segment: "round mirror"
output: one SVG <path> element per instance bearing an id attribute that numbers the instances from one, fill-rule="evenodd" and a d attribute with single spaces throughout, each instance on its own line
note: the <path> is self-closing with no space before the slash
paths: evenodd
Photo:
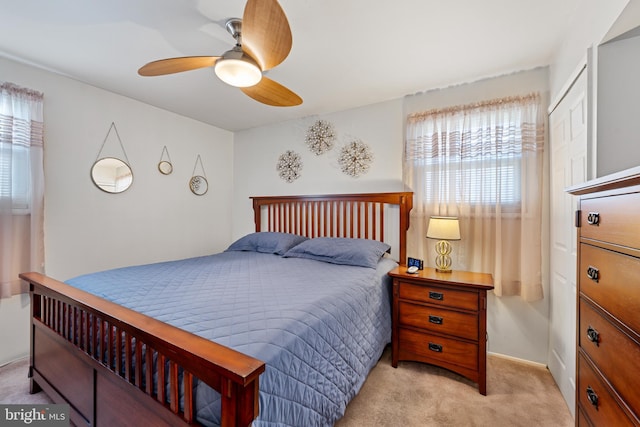
<path id="1" fill-rule="evenodd" d="M 95 185 L 102 190 L 108 193 L 120 193 L 126 190 L 131 186 L 133 179 L 132 171 L 129 165 L 120 159 L 107 157 L 97 160 L 93 165 L 91 169 L 91 178 Z"/>
<path id="2" fill-rule="evenodd" d="M 158 164 L 158 169 L 162 174 L 167 175 L 171 174 L 173 169 L 172 164 L 168 161 L 160 161 Z"/>
<path id="3" fill-rule="evenodd" d="M 189 182 L 189 186 L 192 192 L 197 195 L 204 195 L 208 190 L 208 183 L 206 179 L 202 176 L 196 175 L 191 178 Z"/>

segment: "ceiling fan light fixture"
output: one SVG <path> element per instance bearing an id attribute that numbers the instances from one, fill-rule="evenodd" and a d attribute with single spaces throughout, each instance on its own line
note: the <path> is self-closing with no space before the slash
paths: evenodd
<path id="1" fill-rule="evenodd" d="M 242 19 L 238 18 L 231 18 L 226 21 L 225 28 L 236 41 L 235 47 L 220 56 L 189 56 L 163 59 L 149 62 L 137 71 L 142 76 L 158 76 L 205 68 L 213 68 L 217 77 L 231 86 L 240 88 L 243 93 L 256 101 L 269 106 L 282 107 L 296 106 L 302 104 L 302 98 L 281 84 L 267 77 L 263 77 L 263 71 L 271 70 L 285 60 L 291 50 L 292 44 L 291 30 L 286 16 L 277 0 L 246 0 Z M 246 43 L 246 53 L 243 49 L 243 32 Z"/>
<path id="2" fill-rule="evenodd" d="M 256 63 L 248 56 L 238 49 L 234 49 L 225 53 L 221 58 L 217 60 L 214 69 L 217 76 L 224 82 L 232 86 L 239 87 L 248 87 L 256 85 L 262 78 L 262 72 Z"/>

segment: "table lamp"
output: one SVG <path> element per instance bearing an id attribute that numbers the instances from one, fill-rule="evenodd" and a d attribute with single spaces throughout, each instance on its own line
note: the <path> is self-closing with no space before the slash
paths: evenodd
<path id="1" fill-rule="evenodd" d="M 437 256 L 435 260 L 436 266 L 436 271 L 446 273 L 450 273 L 452 263 L 450 255 L 452 248 L 449 240 L 461 240 L 458 217 L 431 216 L 429 222 L 427 234 L 426 238 L 436 239 L 440 240 L 435 244 L 435 249 Z"/>

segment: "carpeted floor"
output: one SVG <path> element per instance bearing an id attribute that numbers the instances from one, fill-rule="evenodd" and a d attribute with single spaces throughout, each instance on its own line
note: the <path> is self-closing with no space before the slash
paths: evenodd
<path id="1" fill-rule="evenodd" d="M 459 427 L 493 427 L 520 426 L 565 427 L 574 426 L 574 421 L 569 410 L 548 370 L 541 367 L 492 355 L 488 356 L 487 396 L 480 395 L 475 384 L 452 372 L 425 364 L 401 361 L 397 369 L 392 368 L 390 362 L 390 352 L 388 348 L 377 365 L 370 374 L 360 392 L 348 406 L 344 418 L 336 423 L 336 427 L 382 426 Z M 49 399 L 42 392 L 34 395 L 28 395 L 28 359 L 0 367 L 0 403 L 50 403 Z"/>
<path id="2" fill-rule="evenodd" d="M 51 400 L 42 392 L 33 395 L 29 394 L 29 383 L 28 374 L 29 360 L 26 358 L 0 367 L 0 403 L 9 404 L 22 404 L 20 403 L 30 404 L 51 403 Z"/>
<path id="3" fill-rule="evenodd" d="M 425 364 L 413 362 L 400 362 L 395 370 L 391 365 L 391 352 L 387 348 L 377 365 L 370 374 L 361 390 L 348 406 L 344 417 L 336 423 L 336 427 L 390 426 L 453 427 L 529 427 L 533 426 L 548 427 L 568 427 L 574 425 L 574 420 L 549 371 L 543 367 L 492 355 L 488 355 L 487 372 L 487 396 L 480 395 L 476 384 L 448 370 Z"/>

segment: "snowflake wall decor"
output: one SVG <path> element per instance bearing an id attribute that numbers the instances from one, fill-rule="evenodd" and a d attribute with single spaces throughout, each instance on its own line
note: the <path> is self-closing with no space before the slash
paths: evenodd
<path id="1" fill-rule="evenodd" d="M 291 183 L 300 177 L 300 172 L 302 168 L 302 163 L 301 156 L 297 153 L 288 149 L 284 154 L 280 155 L 278 161 L 276 168 L 278 172 L 280 177 L 287 182 Z"/>
<path id="2" fill-rule="evenodd" d="M 306 139 L 306 143 L 311 151 L 317 155 L 320 155 L 328 151 L 332 148 L 336 138 L 336 134 L 333 126 L 330 122 L 323 120 L 318 120 L 307 130 Z"/>
<path id="3" fill-rule="evenodd" d="M 369 146 L 359 139 L 356 139 L 346 144 L 342 147 L 338 162 L 343 172 L 348 175 L 354 177 L 359 177 L 367 172 L 373 160 L 373 154 Z"/>

